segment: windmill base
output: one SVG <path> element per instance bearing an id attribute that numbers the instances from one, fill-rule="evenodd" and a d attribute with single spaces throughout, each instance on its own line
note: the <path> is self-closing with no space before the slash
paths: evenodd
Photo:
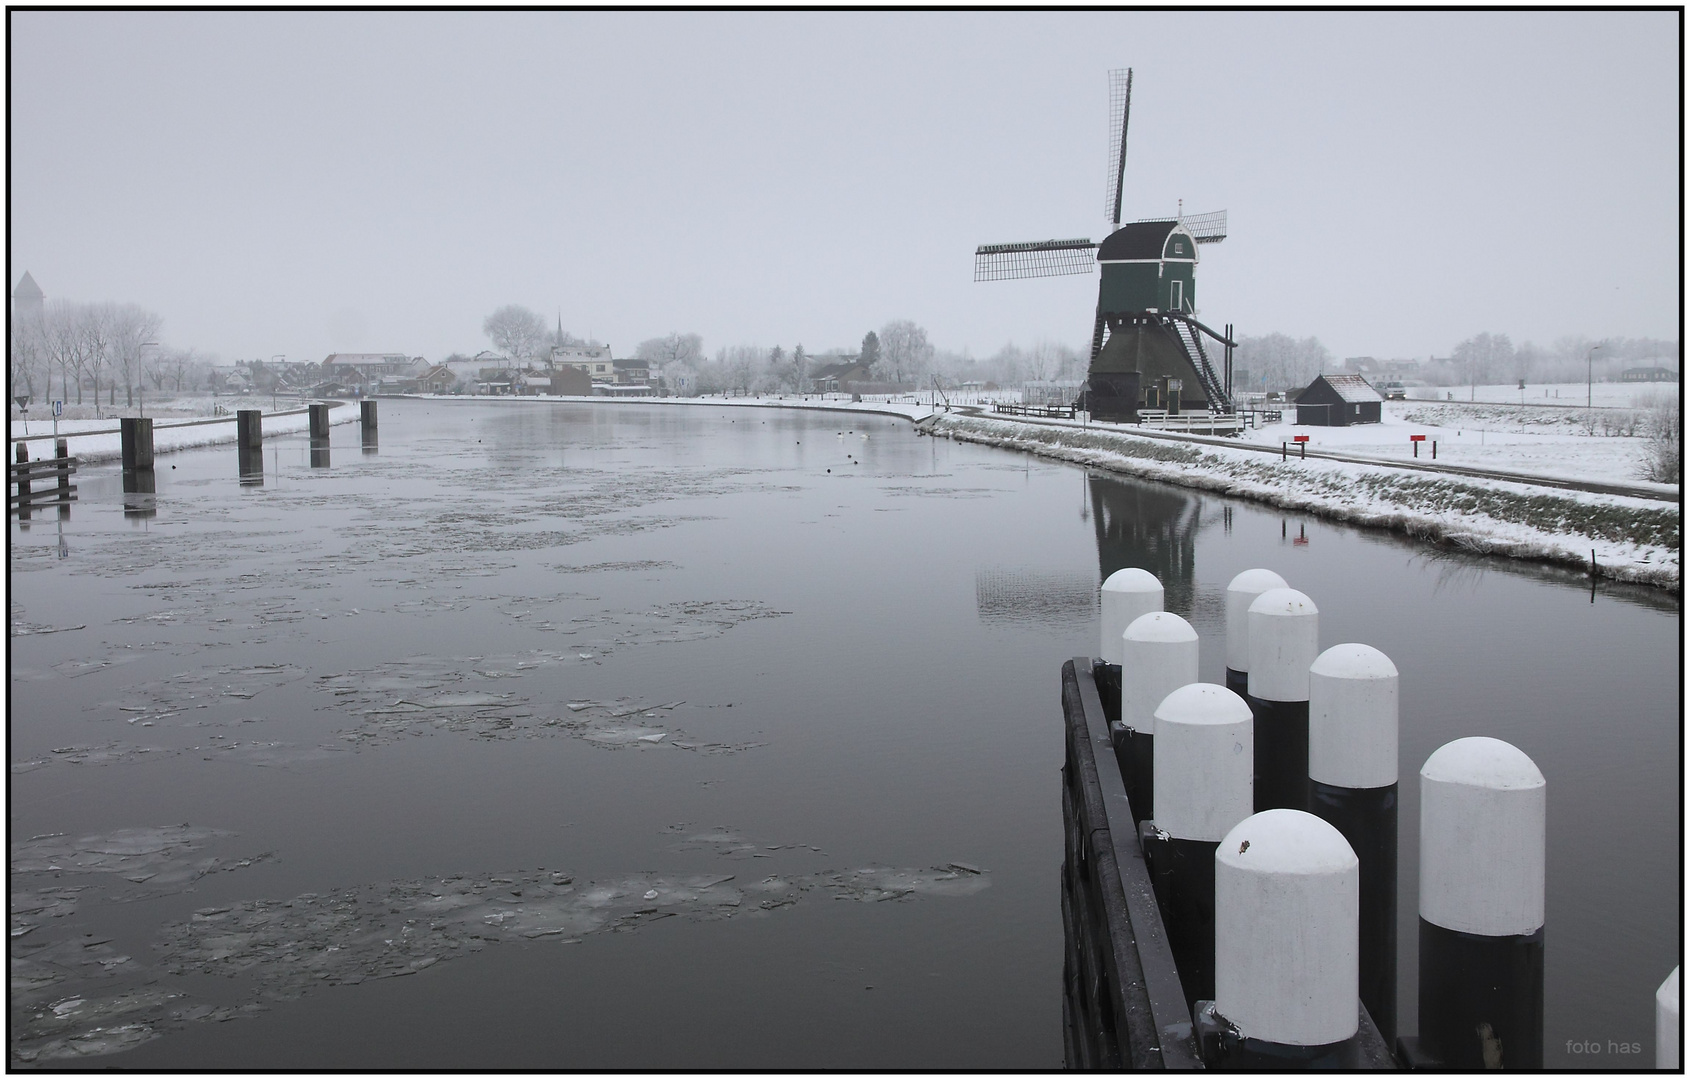
<path id="1" fill-rule="evenodd" d="M 1089 376 L 1084 393 L 1084 407 L 1094 419 L 1120 423 L 1136 423 L 1138 419 L 1137 410 L 1140 399 L 1140 375 L 1137 371 L 1129 372 L 1103 373 L 1095 371 Z"/>

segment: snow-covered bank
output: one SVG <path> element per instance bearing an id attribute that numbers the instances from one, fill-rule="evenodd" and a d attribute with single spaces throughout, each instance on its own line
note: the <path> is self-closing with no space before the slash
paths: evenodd
<path id="1" fill-rule="evenodd" d="M 1240 497 L 1360 525 L 1385 528 L 1471 551 L 1587 568 L 1594 549 L 1599 575 L 1615 579 L 1677 589 L 1681 582 L 1681 516 L 1679 506 L 1635 498 L 1551 489 L 1504 481 L 1407 473 L 1391 467 L 1312 459 L 1282 462 L 1250 450 L 1143 437 L 1096 428 L 1036 425 L 955 413 L 936 415 L 920 425 L 934 435 L 1027 451 L 1038 455 Z"/>
<path id="2" fill-rule="evenodd" d="M 235 442 L 237 438 L 236 416 L 231 415 L 208 421 L 180 421 L 154 420 L 153 433 L 155 455 L 185 449 Z M 122 459 L 121 435 L 113 429 L 116 420 L 74 420 L 60 423 L 59 437 L 67 441 L 67 453 L 84 465 Z M 306 409 L 264 414 L 260 423 L 264 438 L 309 431 L 309 415 Z M 27 438 L 32 459 L 52 455 L 51 422 L 31 421 Z M 330 403 L 330 424 L 337 425 L 357 421 L 360 413 L 345 402 Z M 13 442 L 23 441 L 24 435 L 19 422 L 13 421 Z"/>

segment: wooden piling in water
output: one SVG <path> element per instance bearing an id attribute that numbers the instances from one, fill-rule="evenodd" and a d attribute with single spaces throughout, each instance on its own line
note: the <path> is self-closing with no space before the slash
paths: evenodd
<path id="1" fill-rule="evenodd" d="M 377 429 L 377 403 L 370 399 L 363 399 L 360 403 L 360 414 L 361 430 L 366 433 L 374 433 Z"/>
<path id="2" fill-rule="evenodd" d="M 243 451 L 257 450 L 262 446 L 261 410 L 253 409 L 237 410 L 237 442 L 238 450 Z"/>
<path id="3" fill-rule="evenodd" d="M 325 403 L 313 403 L 308 406 L 309 422 L 309 434 L 311 439 L 327 439 L 329 435 L 329 405 Z"/>
<path id="4" fill-rule="evenodd" d="M 121 458 L 124 471 L 154 468 L 153 419 L 140 417 L 120 417 Z"/>

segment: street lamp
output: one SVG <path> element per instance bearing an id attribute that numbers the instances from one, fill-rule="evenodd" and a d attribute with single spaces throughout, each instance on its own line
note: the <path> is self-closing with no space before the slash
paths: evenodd
<path id="1" fill-rule="evenodd" d="M 1591 408 L 1593 401 L 1593 355 L 1595 350 L 1605 347 L 1602 343 L 1590 348 L 1587 353 L 1587 408 Z"/>
<path id="2" fill-rule="evenodd" d="M 157 349 L 159 345 L 158 341 L 146 341 L 139 345 L 137 351 L 142 360 L 142 369 L 140 383 L 138 389 L 138 416 L 144 416 L 144 384 L 146 376 L 145 359 L 147 348 Z"/>

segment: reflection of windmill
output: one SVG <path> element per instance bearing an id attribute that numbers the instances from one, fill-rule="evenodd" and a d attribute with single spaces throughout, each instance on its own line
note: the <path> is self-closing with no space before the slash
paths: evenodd
<path id="1" fill-rule="evenodd" d="M 1197 245 L 1218 242 L 1227 235 L 1226 212 L 1143 220 L 1121 226 L 1121 204 L 1132 74 L 1131 69 L 1110 71 L 1110 154 L 1106 211 L 1110 215 L 1111 233 L 1100 243 L 1079 239 L 979 246 L 976 253 L 975 281 L 988 281 L 1088 273 L 1099 263 L 1102 270 L 1087 383 L 1087 405 L 1097 418 L 1135 420 L 1138 406 L 1230 411 L 1230 329 L 1223 335 L 1196 321 L 1194 286 Z M 1203 343 L 1204 335 L 1225 346 L 1226 381 L 1216 373 Z"/>

